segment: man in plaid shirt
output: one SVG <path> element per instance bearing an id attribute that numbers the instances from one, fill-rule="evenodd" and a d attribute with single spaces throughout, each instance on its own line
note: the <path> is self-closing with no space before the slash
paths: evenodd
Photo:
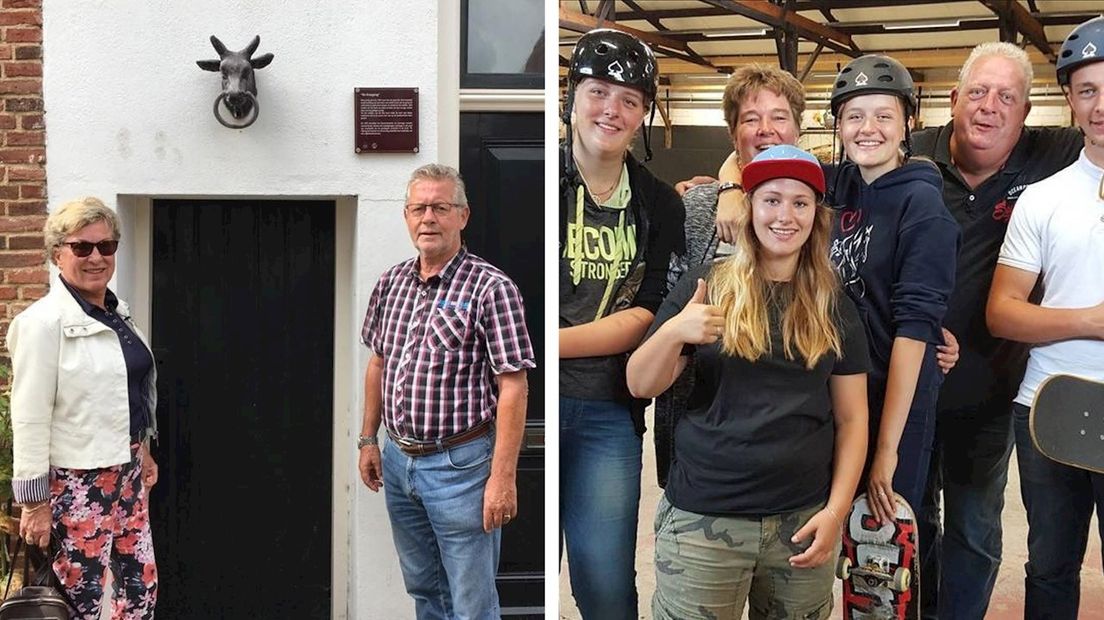
<path id="1" fill-rule="evenodd" d="M 386 502 L 406 588 L 415 601 L 417 618 L 500 618 L 496 582 L 501 528 L 517 515 L 516 466 L 524 428 L 527 399 L 526 370 L 536 366 L 524 320 L 522 300 L 515 284 L 500 270 L 467 251 L 460 239 L 470 214 L 460 173 L 448 166 L 429 164 L 414 171 L 408 184 L 404 216 L 418 256 L 385 271 L 372 292 L 361 337 L 373 353 L 365 375 L 365 398 L 362 433 L 358 441 L 360 477 L 372 492 L 384 485 Z M 390 439 L 381 452 L 376 439 L 381 420 Z"/>

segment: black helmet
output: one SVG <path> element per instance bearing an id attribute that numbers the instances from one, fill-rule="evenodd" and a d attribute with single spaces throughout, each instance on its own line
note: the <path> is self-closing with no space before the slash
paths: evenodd
<path id="1" fill-rule="evenodd" d="M 1073 70 L 1081 65 L 1104 60 L 1104 16 L 1094 18 L 1083 23 L 1074 29 L 1063 42 L 1056 63 L 1057 81 L 1060 86 L 1067 86 L 1070 82 L 1070 76 Z"/>
<path id="2" fill-rule="evenodd" d="M 876 93 L 894 95 L 903 100 L 906 116 L 913 116 L 917 109 L 913 80 L 907 69 L 898 61 L 888 56 L 871 54 L 856 58 L 840 71 L 833 86 L 830 102 L 832 116 L 838 117 L 840 108 L 845 101 L 857 95 Z"/>
<path id="3" fill-rule="evenodd" d="M 640 90 L 648 102 L 654 102 L 657 93 L 658 65 L 652 50 L 644 43 L 632 35 L 614 29 L 596 29 L 584 34 L 575 45 L 568 72 L 568 89 L 572 90 L 583 79 L 589 77 Z"/>

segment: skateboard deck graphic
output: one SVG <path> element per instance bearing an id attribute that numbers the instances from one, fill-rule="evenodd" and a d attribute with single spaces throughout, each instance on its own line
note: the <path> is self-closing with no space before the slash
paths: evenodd
<path id="1" fill-rule="evenodd" d="M 843 618 L 856 620 L 879 619 L 903 619 L 910 608 L 918 609 L 919 582 L 918 541 L 915 515 L 908 503 L 900 496 L 895 494 L 897 510 L 893 520 L 883 525 L 879 525 L 867 501 L 867 494 L 862 494 L 854 501 L 844 528 L 841 553 L 837 563 L 836 575 L 843 581 Z"/>
<path id="2" fill-rule="evenodd" d="M 1038 388 L 1031 408 L 1029 421 L 1032 440 L 1038 450 L 1047 457 L 1061 463 L 1099 473 L 1104 473 L 1104 383 L 1074 376 L 1058 374 L 1050 376 L 1042 382 Z"/>

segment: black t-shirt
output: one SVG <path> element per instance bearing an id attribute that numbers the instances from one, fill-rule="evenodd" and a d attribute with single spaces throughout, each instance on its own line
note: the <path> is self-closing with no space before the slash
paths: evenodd
<path id="1" fill-rule="evenodd" d="M 675 456 L 666 489 L 667 499 L 678 508 L 696 513 L 755 516 L 778 514 L 800 509 L 826 500 L 830 488 L 835 438 L 829 376 L 865 373 L 870 365 L 866 336 L 854 305 L 842 292 L 837 299 L 837 324 L 841 334 L 843 355 L 825 354 L 810 371 L 801 359 L 785 359 L 778 313 L 772 313 L 772 353 L 754 362 L 723 354 L 718 344 L 694 347 L 694 390 L 674 432 Z M 683 308 L 695 291 L 697 278 L 708 278 L 709 264 L 691 270 L 662 303 L 647 337 Z"/>
<path id="2" fill-rule="evenodd" d="M 954 291 L 949 299 L 943 325 L 956 335 L 961 347 L 960 358 L 955 368 L 946 377 L 940 393 L 938 410 L 977 409 L 983 417 L 1005 414 L 1022 378 L 1027 346 L 993 337 L 987 329 L 985 310 L 997 259 L 1014 206 L 1026 186 L 1048 177 L 1075 161 L 1083 145 L 1083 138 L 1077 128 L 1040 128 L 1026 127 L 1004 166 L 972 190 L 951 162 L 949 143 L 953 132 L 953 122 L 942 127 L 926 129 L 913 134 L 913 153 L 934 159 L 943 176 L 943 199 L 946 207 L 961 227 L 962 235 L 956 270 Z"/>

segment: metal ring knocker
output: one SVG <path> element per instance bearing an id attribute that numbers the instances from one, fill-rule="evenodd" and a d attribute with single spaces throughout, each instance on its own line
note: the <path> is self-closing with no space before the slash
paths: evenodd
<path id="1" fill-rule="evenodd" d="M 244 95 L 248 97 L 252 103 L 251 112 L 247 115 L 245 120 L 240 122 L 228 122 L 222 115 L 220 111 L 220 104 L 224 103 L 228 93 L 222 92 L 216 97 L 213 107 L 213 112 L 216 118 L 223 126 L 233 129 L 242 129 L 247 127 L 254 123 L 259 114 L 259 105 L 256 98 L 252 93 L 245 91 Z"/>

